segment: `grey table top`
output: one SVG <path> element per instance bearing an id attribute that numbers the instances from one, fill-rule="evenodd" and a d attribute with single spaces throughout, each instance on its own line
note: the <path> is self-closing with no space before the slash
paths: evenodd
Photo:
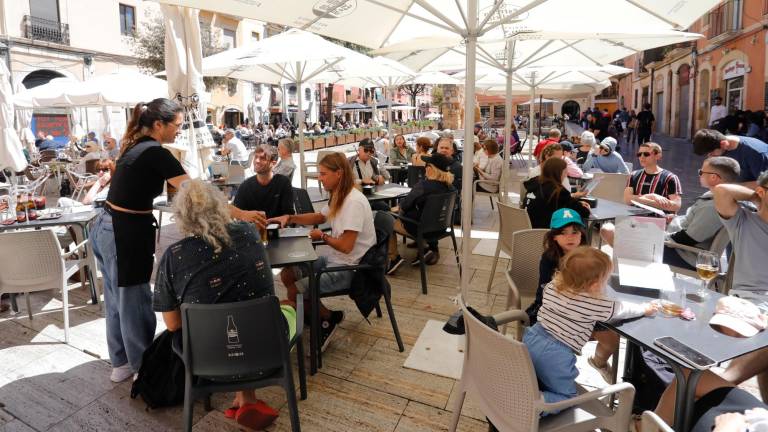
<path id="1" fill-rule="evenodd" d="M 72 213 L 63 213 L 61 217 L 52 219 L 35 220 L 27 222 L 17 223 L 9 225 L 0 224 L 0 231 L 30 228 L 38 228 L 51 226 L 68 225 L 83 225 L 94 219 L 98 214 L 98 209 L 89 209 L 91 210 Z"/>
<path id="2" fill-rule="evenodd" d="M 665 336 L 671 336 L 688 346 L 718 362 L 725 361 L 759 349 L 768 345 L 768 331 L 763 331 L 750 338 L 743 338 L 724 335 L 710 327 L 708 323 L 714 312 L 715 304 L 722 295 L 713 291 L 705 301 L 694 294 L 699 285 L 679 278 L 674 278 L 676 289 L 686 289 L 687 296 L 686 305 L 696 314 L 696 320 L 688 321 L 674 317 L 666 317 L 660 312 L 651 317 L 646 317 L 605 325 L 637 343 L 666 358 L 670 357 L 654 345 L 654 339 Z M 635 289 L 619 286 L 618 281 L 614 279 L 612 284 L 619 300 L 638 302 L 646 302 L 658 297 L 658 291 L 647 290 L 639 291 Z"/>
<path id="3" fill-rule="evenodd" d="M 591 209 L 591 214 L 588 220 L 593 221 L 599 221 L 616 219 L 618 217 L 644 215 L 649 213 L 646 210 L 616 202 L 604 199 L 598 199 L 597 207 Z"/>
<path id="4" fill-rule="evenodd" d="M 396 183 L 392 183 L 386 184 L 380 186 L 376 186 L 376 191 L 370 195 L 366 195 L 367 201 L 390 200 L 397 199 L 407 195 L 410 190 L 411 189 Z M 399 188 L 408 189 L 408 192 L 403 193 L 395 196 L 387 195 L 383 195 L 378 192 L 387 190 L 392 188 Z"/>
<path id="5" fill-rule="evenodd" d="M 271 239 L 267 245 L 266 250 L 270 264 L 272 268 L 277 268 L 314 261 L 317 259 L 317 255 L 313 247 L 312 242 L 309 237 L 287 237 L 283 238 Z"/>

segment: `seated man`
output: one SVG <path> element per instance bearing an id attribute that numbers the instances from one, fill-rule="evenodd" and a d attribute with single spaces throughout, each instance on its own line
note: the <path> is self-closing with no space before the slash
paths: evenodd
<path id="1" fill-rule="evenodd" d="M 235 131 L 230 128 L 225 131 L 222 143 L 221 155 L 230 155 L 230 164 L 238 164 L 244 167 L 247 166 L 249 155 L 245 146 L 241 140 L 235 136 Z"/>
<path id="2" fill-rule="evenodd" d="M 725 135 L 715 130 L 707 129 L 702 129 L 695 134 L 692 141 L 696 155 L 719 156 L 726 156 L 735 159 L 739 164 L 741 168 L 740 182 L 751 188 L 756 186 L 756 179 L 763 171 L 768 170 L 768 144 L 756 138 L 732 135 Z"/>
<path id="3" fill-rule="evenodd" d="M 538 158 L 539 155 L 544 148 L 552 144 L 559 143 L 561 135 L 561 132 L 555 128 L 551 128 L 548 134 L 548 138 L 540 141 L 537 145 L 534 150 L 534 156 Z"/>
<path id="4" fill-rule="evenodd" d="M 272 172 L 272 146 L 263 143 L 254 150 L 253 169 L 256 175 L 245 180 L 238 188 L 233 203 L 236 208 L 248 211 L 258 210 L 266 213 L 267 218 L 294 213 L 292 188 L 290 180 L 286 177 Z"/>
<path id="5" fill-rule="evenodd" d="M 296 167 L 292 156 L 294 144 L 293 140 L 289 138 L 283 138 L 278 141 L 277 152 L 278 152 L 279 160 L 272 169 L 273 174 L 279 174 L 288 177 L 291 181 Z"/>
<path id="6" fill-rule="evenodd" d="M 392 209 L 404 216 L 417 221 L 421 219 L 424 205 L 428 196 L 456 191 L 452 184 L 454 179 L 449 170 L 453 160 L 439 153 L 430 156 L 426 156 L 422 158 L 426 165 L 425 177 L 417 183 L 405 198 L 401 200 L 398 207 Z M 388 276 L 394 274 L 404 261 L 397 251 L 397 236 L 391 235 L 389 245 L 389 267 L 387 271 Z M 439 260 L 439 252 L 437 242 L 430 242 L 424 254 L 425 265 L 435 265 Z M 415 236 L 418 228 L 413 224 L 396 219 L 394 225 L 394 231 L 403 235 L 408 234 Z M 418 257 L 412 263 L 419 264 Z"/>
<path id="7" fill-rule="evenodd" d="M 713 192 L 715 208 L 728 232 L 735 256 L 735 267 L 733 271 L 733 286 L 729 293 L 746 299 L 758 305 L 764 312 L 768 307 L 768 265 L 768 247 L 768 176 L 768 171 L 764 171 L 757 179 L 755 191 L 743 186 L 731 184 L 721 184 L 714 188 Z M 738 384 L 756 375 L 764 398 L 768 396 L 768 347 L 735 359 L 731 362 L 722 376 L 729 381 Z M 758 212 L 753 212 L 746 209 L 739 204 L 740 201 L 753 201 L 758 207 Z"/>
<path id="8" fill-rule="evenodd" d="M 738 182 L 740 172 L 739 163 L 730 157 L 717 156 L 706 159 L 699 170 L 699 179 L 701 186 L 709 190 L 698 198 L 688 209 L 685 215 L 675 217 L 667 227 L 668 238 L 678 243 L 703 249 L 708 250 L 715 236 L 722 227 L 722 224 L 715 209 L 712 191 L 718 185 Z M 681 249 L 672 248 L 665 246 L 663 262 L 678 267 L 694 270 L 698 254 Z"/>
<path id="9" fill-rule="evenodd" d="M 349 163 L 352 169 L 353 176 L 355 184 L 370 185 L 380 185 L 384 184 L 386 180 L 389 180 L 389 174 L 387 170 L 379 168 L 378 160 L 374 156 L 376 151 L 374 144 L 367 138 L 360 141 L 357 151 L 357 155 L 353 156 L 349 158 Z"/>
<path id="10" fill-rule="evenodd" d="M 662 157 L 662 149 L 658 144 L 651 142 L 646 142 L 639 145 L 637 156 L 642 168 L 632 172 L 628 180 L 628 184 L 624 191 L 624 203 L 630 205 L 634 201 L 662 210 L 670 215 L 675 213 L 681 208 L 681 200 L 682 188 L 678 177 L 671 172 L 658 166 L 658 162 Z M 608 223 L 601 226 L 601 236 L 608 244 L 613 245 L 615 228 L 613 224 Z"/>
<path id="11" fill-rule="evenodd" d="M 153 302 L 154 312 L 161 312 L 168 331 L 175 332 L 181 328 L 180 306 L 184 303 L 212 304 L 244 301 L 274 294 L 274 284 L 266 252 L 253 225 L 232 220 L 225 196 L 214 187 L 199 180 L 188 180 L 182 187 L 174 200 L 175 218 L 180 230 L 186 237 L 168 247 L 162 257 L 158 266 Z M 237 391 L 232 407 L 238 422 L 246 426 L 254 426 L 241 420 L 250 417 L 241 415 L 251 405 L 260 403 L 253 390 Z M 292 307 L 285 305 L 281 307 L 288 325 L 290 338 L 295 334 L 296 312 Z"/>
<path id="12" fill-rule="evenodd" d="M 461 162 L 456 159 L 456 147 L 454 143 L 454 138 L 452 134 L 443 134 L 437 142 L 436 144 L 434 153 L 439 153 L 451 159 L 451 163 L 449 170 L 453 175 L 453 185 L 455 189 L 459 191 L 461 190 L 462 175 L 462 167 Z"/>
<path id="13" fill-rule="evenodd" d="M 322 241 L 326 244 L 317 249 L 318 260 L 314 261 L 312 271 L 317 272 L 320 268 L 357 265 L 366 252 L 376 243 L 376 235 L 371 208 L 365 196 L 354 187 L 354 179 L 349 161 L 339 152 L 332 152 L 324 157 L 318 164 L 319 180 L 330 195 L 330 199 L 320 212 L 281 216 L 269 219 L 268 222 L 276 222 L 283 226 L 293 223 L 304 225 L 316 225 L 331 222 L 331 234 L 315 229 L 310 232 L 311 240 Z M 294 302 L 300 289 L 306 297 L 309 279 L 303 267 L 283 268 L 281 279 L 287 290 L 288 300 Z M 321 293 L 329 293 L 349 288 L 353 278 L 353 271 L 340 271 L 323 274 L 317 282 L 317 290 Z M 331 311 L 320 303 L 321 330 L 320 341 L 321 349 L 325 349 L 338 324 L 344 319 L 343 311 Z M 310 305 L 306 304 L 305 312 L 310 312 Z"/>

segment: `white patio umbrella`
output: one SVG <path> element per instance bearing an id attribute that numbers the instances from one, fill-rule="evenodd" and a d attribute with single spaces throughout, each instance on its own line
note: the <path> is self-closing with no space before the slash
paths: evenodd
<path id="1" fill-rule="evenodd" d="M 16 106 L 16 113 L 17 131 L 22 143 L 26 146 L 29 152 L 31 153 L 34 147 L 35 136 L 31 129 L 31 122 L 33 113 L 33 109 L 20 109 Z"/>
<path id="2" fill-rule="evenodd" d="M 222 76 L 262 83 L 280 84 L 295 83 L 299 89 L 305 82 L 338 82 L 344 79 L 373 76 L 371 80 L 385 80 L 403 77 L 409 78 L 416 74 L 399 66 L 394 61 L 387 59 L 374 60 L 367 56 L 326 40 L 314 34 L 296 29 L 288 31 L 245 46 L 229 50 L 203 59 L 202 73 L 207 76 Z M 300 90 L 297 98 L 298 112 L 299 146 L 302 188 L 306 188 L 306 171 L 304 159 L 304 123 L 303 96 Z"/>
<path id="3" fill-rule="evenodd" d="M 14 128 L 14 107 L 13 94 L 10 81 L 10 73 L 4 62 L 0 62 L 0 168 L 10 168 L 17 172 L 22 170 L 26 167 L 27 163 L 18 134 Z"/>
<path id="4" fill-rule="evenodd" d="M 135 71 L 122 71 L 98 76 L 83 82 L 66 95 L 74 106 L 111 106 L 132 107 L 141 102 L 147 102 L 159 97 L 166 97 L 168 92 L 168 81 Z"/>
<path id="5" fill-rule="evenodd" d="M 54 78 L 45 84 L 18 92 L 15 96 L 14 100 L 17 106 L 26 108 L 47 107 L 60 107 L 64 108 L 71 107 L 73 103 L 67 98 L 67 93 L 78 86 L 80 82 L 71 78 Z"/>
<path id="6" fill-rule="evenodd" d="M 577 2 L 570 0 L 518 0 L 514 6 L 505 1 L 495 0 L 458 0 L 451 2 L 444 0 L 294 0 L 287 4 L 283 1 L 274 0 L 257 2 L 237 0 L 158 0 L 162 2 L 197 8 L 296 27 L 374 48 L 380 48 L 415 38 L 453 38 L 463 41 L 462 54 L 467 75 L 465 91 L 465 113 L 474 113 L 475 94 L 474 83 L 479 38 L 499 41 L 514 34 L 523 32 L 531 37 L 537 37 L 542 30 L 560 31 L 567 24 L 597 23 L 606 34 L 615 35 L 633 31 L 647 33 L 686 28 L 708 10 L 717 4 L 719 0 L 699 0 L 695 2 L 669 2 L 661 0 L 584 0 Z M 470 230 L 471 224 L 471 182 L 466 181 L 462 188 L 462 222 L 463 230 L 462 253 L 465 269 L 471 256 Z M 465 120 L 465 135 L 470 137 L 474 123 L 473 115 L 466 115 Z M 608 63 L 635 52 L 633 47 L 619 52 L 612 58 L 602 63 Z M 464 271 L 461 276 L 461 290 L 467 289 L 471 272 Z M 464 164 L 464 178 L 472 178 L 472 165 L 470 160 Z M 538 59 L 538 53 L 534 50 L 529 60 Z M 523 19 L 528 27 L 517 26 Z M 406 49 L 411 51 L 422 47 L 412 46 Z M 572 45 L 577 41 L 566 41 L 564 45 Z M 601 37 L 593 33 L 588 35 L 595 39 Z M 445 46 L 457 48 L 458 44 L 453 43 Z M 662 42 L 648 48 L 670 43 Z M 486 56 L 482 47 L 479 55 Z M 417 70 L 423 69 L 404 63 Z"/>
<path id="7" fill-rule="evenodd" d="M 202 100 L 205 89 L 202 77 L 202 44 L 200 36 L 199 10 L 165 5 L 161 5 L 166 30 L 165 39 L 165 61 L 167 80 L 167 95 L 184 107 L 187 127 L 177 139 L 175 144 L 176 148 L 182 150 L 181 161 L 187 173 L 192 177 L 205 177 L 211 149 L 214 145 L 210 132 L 205 125 L 205 106 Z"/>

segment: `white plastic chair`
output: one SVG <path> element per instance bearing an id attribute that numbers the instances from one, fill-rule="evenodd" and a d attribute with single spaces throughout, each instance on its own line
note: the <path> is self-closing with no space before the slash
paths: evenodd
<path id="1" fill-rule="evenodd" d="M 543 241 L 546 234 L 549 230 L 543 229 L 525 229 L 513 233 L 512 242 L 511 268 L 506 274 L 509 290 L 506 307 L 508 309 L 521 309 L 521 292 L 533 295 L 538 287 L 539 271 L 539 263 L 544 250 Z"/>
<path id="2" fill-rule="evenodd" d="M 570 399 L 550 404 L 545 402 L 539 388 L 535 372 L 526 347 L 523 343 L 513 340 L 486 326 L 470 314 L 460 298 L 466 330 L 466 345 L 462 375 L 459 385 L 459 393 L 454 406 L 450 431 L 455 432 L 457 427 L 466 393 L 470 393 L 484 415 L 501 431 L 589 431 L 597 429 L 607 429 L 613 431 L 628 431 L 635 390 L 631 383 L 623 383 L 584 393 Z M 606 402 L 613 395 L 619 396 L 615 410 L 609 407 Z M 559 410 L 558 414 L 541 417 L 541 413 Z M 524 316 L 523 311 L 516 311 L 519 318 Z"/>
<path id="3" fill-rule="evenodd" d="M 318 189 L 322 197 L 323 193 L 322 184 L 319 180 L 319 172 L 317 168 L 321 160 L 327 155 L 337 151 L 338 150 L 319 150 L 317 154 L 316 162 L 305 162 L 306 171 L 305 176 L 306 179 L 312 179 L 317 180 L 318 184 Z M 313 171 L 310 171 L 309 168 L 313 168 Z"/>
<path id="4" fill-rule="evenodd" d="M 500 181 L 494 180 L 488 180 L 478 179 L 473 182 L 473 203 L 476 196 L 487 196 L 490 202 L 492 211 L 494 208 L 494 196 L 497 202 L 501 200 L 501 194 Z M 496 192 L 490 192 L 483 190 L 478 190 L 478 185 L 490 186 L 494 185 L 498 188 Z"/>
<path id="5" fill-rule="evenodd" d="M 500 221 L 499 230 L 499 236 L 493 262 L 489 280 L 486 292 L 490 292 L 500 253 L 503 250 L 510 258 L 509 262 L 511 265 L 513 254 L 513 234 L 518 231 L 524 230 L 528 230 L 532 228 L 528 212 L 515 206 L 498 201 L 498 209 Z"/>
<path id="6" fill-rule="evenodd" d="M 60 245 L 53 231 L 46 229 L 0 233 L 0 294 L 7 293 L 25 293 L 26 303 L 29 320 L 33 319 L 28 293 L 53 289 L 61 289 L 64 318 L 64 337 L 65 343 L 69 343 L 69 324 L 67 280 L 87 264 L 85 259 L 74 259 L 68 260 L 76 251 L 80 250 L 80 256 L 84 255 L 86 245 L 88 240 L 84 240 L 68 252 L 62 253 Z"/>
<path id="7" fill-rule="evenodd" d="M 655 413 L 651 411 L 644 411 L 641 418 L 641 427 L 640 432 L 674 432 L 674 430 L 662 419 Z"/>
<path id="8" fill-rule="evenodd" d="M 615 173 L 595 173 L 594 176 L 595 180 L 599 178 L 601 179 L 599 184 L 593 189 L 590 195 L 594 197 L 620 203 L 623 203 L 623 194 L 626 187 L 629 176 L 628 174 Z"/>
<path id="9" fill-rule="evenodd" d="M 93 182 L 98 181 L 99 177 L 96 175 L 84 174 L 80 174 L 75 172 L 68 168 L 66 171 L 69 178 L 72 183 L 72 199 L 78 201 L 79 201 L 86 192 L 87 189 Z"/>

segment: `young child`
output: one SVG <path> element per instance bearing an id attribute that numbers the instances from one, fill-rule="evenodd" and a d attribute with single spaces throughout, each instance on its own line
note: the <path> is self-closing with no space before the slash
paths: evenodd
<path id="1" fill-rule="evenodd" d="M 651 303 L 637 304 L 618 301 L 606 297 L 604 291 L 612 266 L 610 258 L 599 250 L 586 246 L 580 246 L 567 254 L 561 261 L 560 269 L 555 275 L 553 281 L 545 286 L 542 306 L 538 314 L 538 322 L 526 332 L 524 337 L 545 401 L 549 404 L 577 396 L 575 380 L 578 375 L 576 364 L 576 354 L 580 354 L 582 349 L 593 333 L 595 323 L 621 320 L 654 313 L 655 309 Z"/>

